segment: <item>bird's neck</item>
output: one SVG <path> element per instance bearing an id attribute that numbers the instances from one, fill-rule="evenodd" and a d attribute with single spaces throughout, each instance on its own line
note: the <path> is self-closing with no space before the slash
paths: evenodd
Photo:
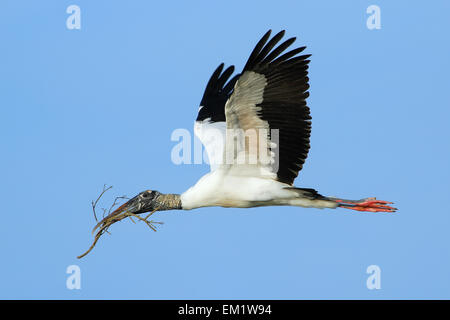
<path id="1" fill-rule="evenodd" d="M 158 211 L 169 210 L 182 209 L 180 195 L 178 194 L 160 194 L 156 199 L 158 207 Z"/>

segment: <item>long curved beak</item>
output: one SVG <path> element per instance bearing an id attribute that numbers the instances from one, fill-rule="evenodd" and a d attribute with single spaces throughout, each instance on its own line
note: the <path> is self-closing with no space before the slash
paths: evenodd
<path id="1" fill-rule="evenodd" d="M 125 212 L 136 213 L 138 212 L 141 205 L 140 205 L 138 196 L 135 196 L 135 197 L 131 199 L 125 203 L 120 206 L 115 210 L 108 215 L 108 217 L 113 217 Z"/>
<path id="2" fill-rule="evenodd" d="M 128 211 L 128 212 L 135 213 L 137 212 L 139 208 L 138 197 L 136 196 L 120 206 L 109 215 L 108 216 L 112 217 Z"/>

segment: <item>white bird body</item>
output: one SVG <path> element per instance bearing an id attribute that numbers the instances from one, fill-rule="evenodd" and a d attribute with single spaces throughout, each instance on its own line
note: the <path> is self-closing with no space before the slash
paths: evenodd
<path id="1" fill-rule="evenodd" d="M 241 175 L 236 168 L 230 167 L 220 167 L 213 171 L 206 174 L 193 186 L 181 195 L 181 205 L 183 209 L 188 210 L 201 207 L 214 206 L 246 208 L 251 207 L 277 205 L 287 205 L 304 207 L 325 208 L 333 208 L 337 207 L 337 203 L 331 201 L 303 198 L 300 193 L 287 184 L 268 178 Z"/>

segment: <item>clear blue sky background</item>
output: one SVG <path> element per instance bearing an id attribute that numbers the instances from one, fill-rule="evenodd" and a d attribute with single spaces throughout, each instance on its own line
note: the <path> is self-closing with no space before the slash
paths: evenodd
<path id="1" fill-rule="evenodd" d="M 1 147 L 0 298 L 41 298 L 83 299 L 101 298 L 198 299 L 219 298 L 271 299 L 350 298 L 363 299 L 398 298 L 450 298 L 449 202 L 450 160 L 449 99 L 450 44 L 448 40 L 450 3 L 446 1 L 209 1 L 2 1 L 0 5 L 0 75 Z M 258 39 L 268 29 L 284 29 L 311 53 L 309 103 L 313 117 L 312 150 L 295 185 L 316 188 L 323 194 L 352 198 L 371 196 L 394 201 L 400 210 L 395 214 L 364 214 L 343 210 L 321 210 L 286 207 L 243 209 L 206 208 L 187 212 L 159 212 L 157 219 L 166 223 L 154 234 L 143 223 L 135 224 L 128 220 L 115 225 L 88 256 L 79 261 L 75 257 L 88 248 L 93 238 L 90 233 L 94 223 L 90 205 L 106 183 L 115 187 L 105 198 L 105 207 L 117 194 L 132 196 L 146 188 L 180 194 L 209 170 L 207 165 L 174 165 L 171 161 L 171 132 L 179 127 L 191 130 L 206 81 L 219 62 L 234 64 L 240 70 Z M 366 29 L 366 8 L 373 3 L 381 7 L 381 30 Z M 366 268 L 373 263 L 381 268 L 381 290 L 366 289 Z M 81 268 L 81 290 L 66 289 L 66 267 L 75 264 Z M 81 7 L 81 30 L 66 29 L 67 7 L 73 3 Z"/>

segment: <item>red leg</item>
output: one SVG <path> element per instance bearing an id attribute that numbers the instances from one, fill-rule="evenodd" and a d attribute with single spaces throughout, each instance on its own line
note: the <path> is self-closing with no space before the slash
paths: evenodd
<path id="1" fill-rule="evenodd" d="M 335 197 L 333 200 L 339 203 L 339 207 L 358 211 L 369 212 L 394 212 L 398 209 L 387 205 L 390 204 L 394 204 L 391 202 L 381 200 L 377 200 L 373 197 L 355 201 L 354 200 L 336 199 Z"/>

